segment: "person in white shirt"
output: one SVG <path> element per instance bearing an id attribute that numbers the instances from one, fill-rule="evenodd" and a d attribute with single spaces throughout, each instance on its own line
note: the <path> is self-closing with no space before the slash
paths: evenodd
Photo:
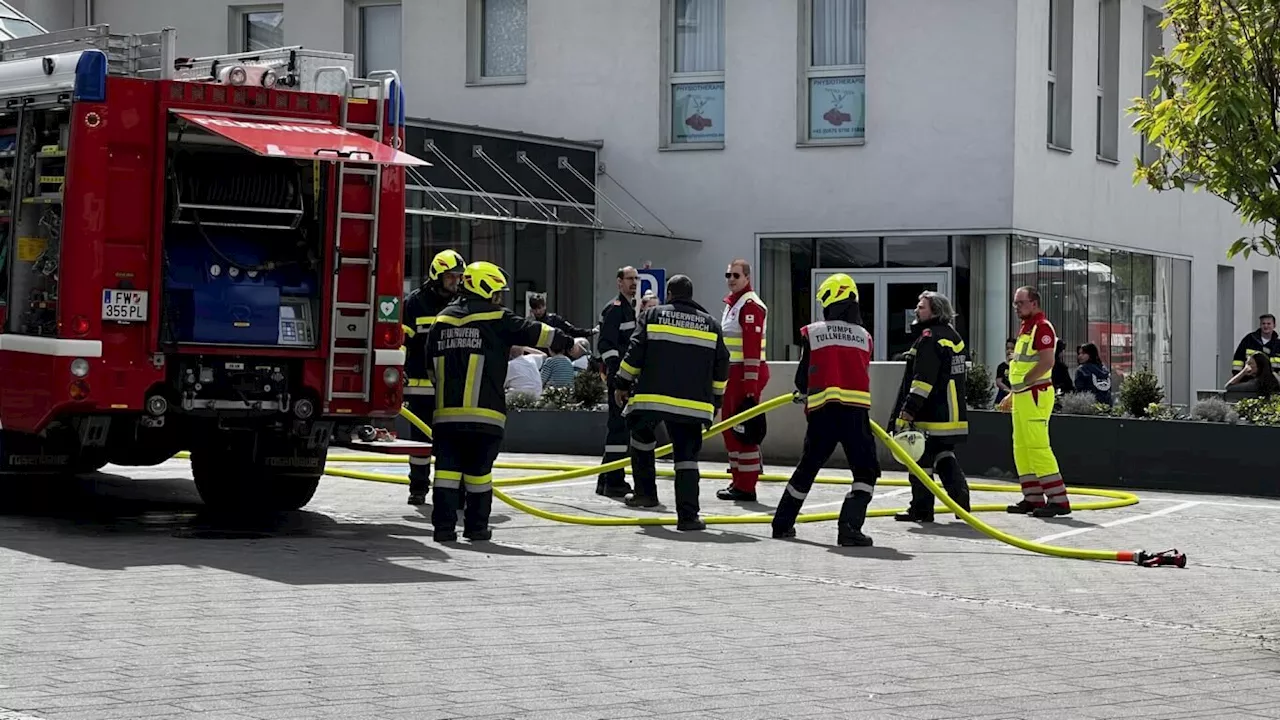
<path id="1" fill-rule="evenodd" d="M 508 369 L 505 387 L 506 392 L 516 392 L 528 394 L 538 397 L 542 396 L 543 386 L 540 371 L 541 361 L 546 357 L 542 353 L 520 346 L 516 346 L 511 348 L 511 361 L 508 365 Z"/>

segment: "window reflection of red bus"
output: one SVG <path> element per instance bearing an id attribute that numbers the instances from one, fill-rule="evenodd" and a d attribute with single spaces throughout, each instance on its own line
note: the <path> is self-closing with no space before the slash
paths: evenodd
<path id="1" fill-rule="evenodd" d="M 1132 290 L 1125 284 L 1116 280 L 1108 264 L 1069 257 L 1040 257 L 1034 260 L 1011 263 L 1011 273 L 1015 282 L 1038 286 L 1042 297 L 1042 303 L 1067 347 L 1065 358 L 1069 365 L 1075 365 L 1074 350 L 1077 343 L 1092 342 L 1098 347 L 1101 360 L 1115 372 L 1126 374 L 1134 369 L 1134 340 L 1132 320 Z M 1075 337 L 1082 319 L 1087 319 L 1086 339 Z"/>
<path id="2" fill-rule="evenodd" d="M 1115 372 L 1126 374 L 1133 370 L 1133 340 L 1132 325 L 1125 323 L 1089 322 L 1088 342 L 1092 342 L 1098 347 L 1102 361 Z"/>

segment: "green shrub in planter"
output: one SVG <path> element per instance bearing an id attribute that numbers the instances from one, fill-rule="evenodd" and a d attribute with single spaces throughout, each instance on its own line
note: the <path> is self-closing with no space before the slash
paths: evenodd
<path id="1" fill-rule="evenodd" d="M 1235 409 L 1240 419 L 1253 425 L 1273 426 L 1280 425 L 1280 396 L 1273 396 L 1269 398 L 1247 398 L 1236 403 Z"/>
<path id="2" fill-rule="evenodd" d="M 1064 414 L 1093 416 L 1109 414 L 1107 406 L 1097 402 L 1095 395 L 1091 392 L 1076 392 L 1063 395 L 1060 400 L 1061 404 L 1060 412 Z"/>
<path id="3" fill-rule="evenodd" d="M 1164 400 L 1164 389 L 1160 386 L 1157 376 L 1146 367 L 1139 371 L 1131 374 L 1124 378 L 1121 386 L 1119 406 L 1128 414 L 1137 418 L 1144 418 L 1152 414 L 1152 405 L 1157 406 L 1157 412 Z"/>
<path id="4" fill-rule="evenodd" d="M 985 409 L 991 406 L 995 392 L 995 387 L 990 373 L 983 364 L 975 362 L 969 366 L 966 379 L 966 396 L 965 400 L 968 407 L 976 409 Z"/>
<path id="5" fill-rule="evenodd" d="M 1209 398 L 1198 402 L 1192 408 L 1190 416 L 1194 419 L 1209 422 L 1232 424 L 1238 424 L 1240 416 L 1233 406 L 1220 398 Z"/>
<path id="6" fill-rule="evenodd" d="M 597 372 L 583 371 L 577 373 L 572 384 L 572 392 L 573 400 L 584 409 L 591 410 L 602 404 L 606 403 L 606 385 Z"/>
<path id="7" fill-rule="evenodd" d="M 560 410 L 575 410 L 579 408 L 574 396 L 574 389 L 571 385 L 562 387 L 549 387 L 544 390 L 539 407 L 543 409 Z"/>
<path id="8" fill-rule="evenodd" d="M 540 407 L 542 400 L 539 396 L 534 395 L 530 393 L 518 392 L 508 392 L 506 395 L 506 403 L 508 410 L 515 410 L 534 409 Z"/>

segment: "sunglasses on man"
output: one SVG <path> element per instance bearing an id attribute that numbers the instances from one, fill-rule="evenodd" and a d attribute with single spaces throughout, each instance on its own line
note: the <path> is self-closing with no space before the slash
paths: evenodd
<path id="1" fill-rule="evenodd" d="M 739 273 L 735 272 L 725 272 L 725 279 L 739 279 L 743 276 Z"/>

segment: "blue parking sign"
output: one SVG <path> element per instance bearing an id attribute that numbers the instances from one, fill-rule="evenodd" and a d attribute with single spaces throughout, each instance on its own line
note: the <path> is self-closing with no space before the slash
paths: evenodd
<path id="1" fill-rule="evenodd" d="M 648 290 L 654 291 L 660 303 L 665 303 L 665 279 L 666 281 L 665 269 L 659 268 L 644 268 L 637 271 L 639 279 L 637 294 L 641 299 Z"/>

